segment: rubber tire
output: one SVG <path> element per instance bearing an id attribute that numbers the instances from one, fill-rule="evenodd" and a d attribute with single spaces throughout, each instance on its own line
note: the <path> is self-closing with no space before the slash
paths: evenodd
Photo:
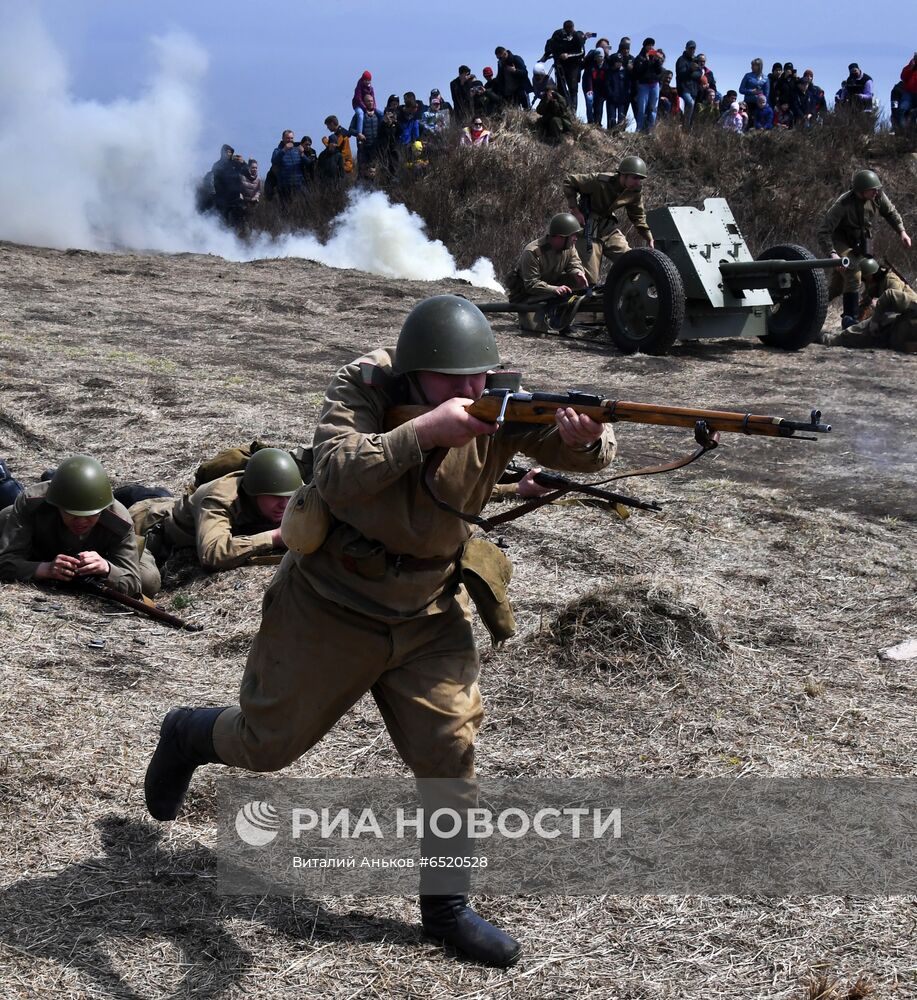
<path id="1" fill-rule="evenodd" d="M 654 355 L 665 355 L 678 337 L 685 315 L 685 295 L 682 279 L 673 261 L 661 251 L 648 248 L 637 248 L 628 251 L 616 260 L 609 273 L 604 287 L 603 298 L 606 328 L 611 339 L 622 352 L 628 354 L 639 352 Z M 642 270 L 650 277 L 655 287 L 658 308 L 654 328 L 648 336 L 636 337 L 620 323 L 615 303 L 622 284 L 636 270 Z"/>
<path id="2" fill-rule="evenodd" d="M 768 316 L 767 324 L 769 332 L 758 339 L 767 345 L 791 351 L 800 350 L 816 340 L 820 334 L 826 318 L 829 303 L 828 282 L 824 270 L 818 270 L 793 273 L 793 279 L 796 284 L 795 293 L 802 302 L 794 322 L 772 325 L 773 314 Z M 789 244 L 769 247 L 756 259 L 761 260 L 812 260 L 816 257 L 804 246 Z"/>

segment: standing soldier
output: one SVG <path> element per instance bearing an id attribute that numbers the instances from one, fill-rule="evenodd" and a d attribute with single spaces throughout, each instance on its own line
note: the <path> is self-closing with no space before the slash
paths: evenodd
<path id="1" fill-rule="evenodd" d="M 870 169 L 860 169 L 853 175 L 852 189 L 841 195 L 826 213 L 818 230 L 819 247 L 823 256 L 849 257 L 850 264 L 843 272 L 843 285 L 842 326 L 846 328 L 856 322 L 857 308 L 861 284 L 861 259 L 873 256 L 872 244 L 873 230 L 879 216 L 883 217 L 897 233 L 902 244 L 909 249 L 911 240 L 905 229 L 902 217 L 884 191 L 878 175 Z"/>
<path id="2" fill-rule="evenodd" d="M 378 350 L 339 370 L 329 386 L 314 438 L 315 486 L 333 516 L 333 529 L 310 556 L 288 551 L 264 598 L 261 624 L 245 666 L 238 708 L 175 708 L 165 717 L 145 781 L 147 807 L 157 820 L 175 819 L 196 766 L 217 762 L 260 772 L 280 770 L 302 756 L 365 694 L 371 691 L 398 752 L 417 779 L 451 779 L 474 786 L 474 740 L 484 714 L 477 682 L 479 663 L 469 618 L 467 593 L 457 582 L 456 564 L 471 533 L 470 525 L 439 505 L 446 502 L 478 514 L 517 449 L 552 467 L 583 471 L 601 470 L 614 455 L 611 429 L 569 409 L 558 409 L 552 424 L 518 435 L 472 417 L 465 407 L 482 395 L 488 371 L 500 364 L 495 338 L 481 310 L 463 298 L 444 294 L 420 302 L 405 319 L 396 347 Z M 424 929 L 479 962 L 506 967 L 518 959 L 520 944 L 482 918 L 468 904 L 469 869 L 458 868 L 465 891 L 444 895 L 434 889 L 437 871 L 421 864 L 421 913 Z M 435 500 L 423 488 L 426 455 L 439 448 L 445 453 L 435 477 L 444 494 Z M 430 407 L 408 422 L 386 431 L 386 411 L 404 401 Z M 456 855 L 456 848 L 425 834 L 422 856 Z M 466 793 L 456 793 L 455 808 L 473 806 Z"/>
<path id="3" fill-rule="evenodd" d="M 154 596 L 160 588 L 160 576 L 153 558 L 146 550 L 141 557 L 129 512 L 113 496 L 110 480 L 99 462 L 89 456 L 77 455 L 63 460 L 50 480 L 35 484 L 20 494 L 13 505 L 0 512 L 0 579 L 9 581 L 48 580 L 70 582 L 82 576 L 98 577 L 113 589 L 132 597 Z"/>
<path id="4" fill-rule="evenodd" d="M 256 556 L 266 556 L 285 548 L 280 531 L 281 521 L 289 499 L 303 484 L 299 469 L 290 453 L 274 448 L 263 448 L 249 458 L 243 471 L 234 472 L 202 485 L 191 494 L 178 499 L 155 499 L 143 500 L 131 506 L 130 513 L 138 533 L 147 538 L 149 548 L 161 563 L 175 548 L 195 548 L 202 568 L 212 571 L 228 570 L 243 565 Z"/>
<path id="5" fill-rule="evenodd" d="M 917 353 L 917 294 L 887 266 L 882 267 L 873 258 L 864 258 L 860 266 L 865 288 L 864 298 L 866 305 L 872 307 L 872 314 L 867 318 L 835 333 L 823 336 L 822 343 L 826 346 L 840 346 L 854 348 L 888 348 L 906 353 Z"/>
<path id="6" fill-rule="evenodd" d="M 571 213 L 559 213 L 551 219 L 546 235 L 530 243 L 525 247 L 507 281 L 508 300 L 512 303 L 545 305 L 545 300 L 553 296 L 559 301 L 559 297 L 569 295 L 574 287 L 583 288 L 587 285 L 585 270 L 574 244 L 583 227 Z M 547 324 L 533 312 L 519 313 L 520 327 L 524 330 L 548 332 Z M 569 324 L 559 323 L 561 330 Z"/>
<path id="7" fill-rule="evenodd" d="M 587 227 L 586 236 L 578 241 L 577 248 L 590 284 L 598 284 L 603 256 L 609 256 L 612 260 L 628 251 L 630 247 L 620 228 L 617 212 L 624 209 L 633 225 L 645 240 L 649 247 L 653 247 L 653 237 L 648 225 L 641 187 L 648 170 L 643 158 L 631 154 L 622 160 L 616 173 L 569 174 L 563 183 L 563 191 L 573 215 Z"/>

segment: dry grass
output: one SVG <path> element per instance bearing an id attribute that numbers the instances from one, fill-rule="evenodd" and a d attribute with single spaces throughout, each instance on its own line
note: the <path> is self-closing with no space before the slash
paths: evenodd
<path id="1" fill-rule="evenodd" d="M 879 171 L 892 198 L 904 214 L 911 212 L 911 194 L 917 182 L 917 139 L 912 131 L 903 136 L 869 132 L 843 115 L 831 115 L 819 129 L 735 135 L 708 124 L 687 132 L 674 122 L 662 120 L 652 136 L 609 132 L 577 122 L 573 142 L 555 148 L 539 141 L 532 115 L 511 109 L 503 120 L 492 123 L 493 142 L 486 148 L 459 147 L 457 133 L 449 135 L 439 148 L 430 147 L 431 171 L 421 179 L 399 177 L 381 182 L 390 195 L 424 218 L 431 237 L 443 240 L 464 267 L 483 255 L 493 260 L 499 276 L 511 269 L 522 247 L 538 235 L 553 214 L 566 208 L 561 187 L 565 175 L 572 171 L 613 170 L 623 157 L 633 152 L 646 158 L 651 173 L 645 189 L 648 209 L 661 205 L 699 205 L 707 197 L 726 197 L 749 245 L 756 254 L 776 244 L 799 243 L 816 250 L 816 231 L 822 215 L 837 195 L 848 188 L 853 171 L 867 165 Z M 276 205 L 266 207 L 258 224 L 274 233 L 286 228 L 308 228 L 325 238 L 330 220 L 340 211 L 345 196 L 342 189 L 319 189 L 286 218 Z M 902 249 L 889 228 L 883 226 L 876 234 L 876 249 L 912 278 L 917 274 L 916 258 Z"/>
<path id="2" fill-rule="evenodd" d="M 819 445 L 737 438 L 682 474 L 631 483 L 633 492 L 664 503 L 665 515 L 619 519 L 585 507 L 547 508 L 506 528 L 519 636 L 491 651 L 481 630 L 482 686 L 488 714 L 477 751 L 482 774 L 536 776 L 913 776 L 917 731 L 917 686 L 910 664 L 877 661 L 876 651 L 913 634 L 915 595 L 913 525 L 917 454 L 900 405 L 913 391 L 915 358 L 811 348 L 793 357 L 743 341 L 677 346 L 669 358 L 621 357 L 602 340 L 521 338 L 502 320 L 496 326 L 501 351 L 535 387 L 595 387 L 626 398 L 732 406 L 799 416 L 818 403 L 837 430 Z M 420 936 L 414 899 L 226 898 L 215 887 L 216 767 L 199 774 L 181 820 L 159 827 L 143 811 L 142 778 L 162 713 L 175 705 L 232 702 L 271 569 L 259 567 L 209 577 L 178 560 L 170 569 L 165 604 L 180 594 L 203 633 L 179 633 L 79 597 L 54 596 L 61 608 L 38 612 L 30 586 L 0 586 L 5 648 L 0 687 L 0 828 L 7 833 L 0 868 L 0 997 L 81 998 L 515 998 L 592 997 L 606 1000 L 806 1000 L 809 973 L 841 981 L 850 1000 L 872 984 L 879 999 L 913 996 L 917 988 L 914 897 L 702 897 L 490 898 L 481 908 L 524 941 L 524 963 L 505 974 L 457 962 Z M 393 282 L 295 260 L 233 265 L 213 258 L 64 253 L 0 245 L 6 295 L 0 302 L 0 451 L 24 482 L 77 449 L 99 454 L 118 482 L 153 481 L 181 490 L 204 455 L 255 437 L 283 445 L 307 441 L 331 370 L 376 343 L 393 341 L 403 316 L 417 298 L 468 286 Z M 371 700 L 363 699 L 291 773 L 312 776 L 404 773 Z M 628 426 L 620 430 L 621 469 L 687 450 L 684 435 Z"/>

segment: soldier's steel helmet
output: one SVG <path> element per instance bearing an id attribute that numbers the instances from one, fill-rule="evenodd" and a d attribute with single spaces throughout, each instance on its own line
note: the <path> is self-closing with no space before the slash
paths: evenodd
<path id="1" fill-rule="evenodd" d="M 860 193 L 873 189 L 881 190 L 882 184 L 877 174 L 872 169 L 863 169 L 854 173 L 852 181 L 852 186 L 854 191 Z"/>
<path id="2" fill-rule="evenodd" d="M 618 169 L 618 174 L 632 174 L 646 179 L 647 173 L 647 167 L 645 162 L 641 157 L 634 155 L 628 155 L 620 163 Z"/>
<path id="3" fill-rule="evenodd" d="M 860 270 L 862 278 L 870 277 L 877 273 L 880 268 L 879 262 L 870 257 L 868 258 L 863 258 L 860 262 Z"/>
<path id="4" fill-rule="evenodd" d="M 582 231 L 583 227 L 571 212 L 555 214 L 550 221 L 548 231 L 548 236 L 559 236 L 568 237 L 576 235 Z"/>
<path id="5" fill-rule="evenodd" d="M 455 375 L 478 374 L 499 366 L 500 358 L 493 333 L 485 316 L 478 307 L 468 300 L 456 295 L 439 295 L 427 299 L 417 304 L 406 317 L 397 341 L 393 369 L 398 374 L 426 371 Z"/>
<path id="6" fill-rule="evenodd" d="M 256 452 L 247 462 L 242 480 L 242 487 L 249 496 L 267 495 L 282 496 L 292 496 L 303 484 L 299 470 L 293 458 L 288 452 L 275 448 L 265 448 Z"/>
<path id="7" fill-rule="evenodd" d="M 110 481 L 101 464 L 93 458 L 83 455 L 75 455 L 66 459 L 59 465 L 54 474 L 45 497 L 46 501 L 67 513 L 75 516 L 88 517 L 99 513 L 111 505 L 114 500 Z"/>

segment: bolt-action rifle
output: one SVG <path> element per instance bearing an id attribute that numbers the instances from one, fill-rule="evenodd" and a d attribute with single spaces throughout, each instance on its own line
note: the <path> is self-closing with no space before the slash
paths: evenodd
<path id="1" fill-rule="evenodd" d="M 134 598 L 88 577 L 79 577 L 75 582 L 78 589 L 86 593 L 127 606 L 145 616 L 171 626 L 193 632 L 197 632 L 203 629 L 202 625 L 188 622 L 168 612 L 154 603 L 145 599 Z"/>
<path id="2" fill-rule="evenodd" d="M 600 423 L 628 422 L 651 425 L 693 428 L 697 448 L 692 454 L 661 465 L 628 471 L 588 485 L 592 490 L 616 480 L 673 471 L 688 465 L 718 446 L 721 432 L 815 441 L 818 434 L 831 432 L 831 426 L 821 422 L 821 412 L 813 408 L 808 421 L 796 421 L 769 415 L 607 399 L 597 395 L 576 391 L 564 393 L 528 392 L 519 390 L 520 376 L 518 372 L 496 372 L 488 377 L 488 385 L 480 398 L 466 407 L 468 414 L 508 432 L 519 431 L 526 424 L 553 424 L 557 409 L 570 408 Z M 442 501 L 433 490 L 433 478 L 448 449 L 435 449 L 426 457 L 422 479 L 426 492 L 439 507 L 487 530 L 513 517 L 503 515 L 490 519 L 459 511 Z M 386 430 L 395 427 L 428 411 L 429 407 L 399 404 L 386 413 Z M 566 479 L 561 490 L 521 505 L 516 516 L 548 503 L 565 493 L 577 490 L 579 484 Z"/>

